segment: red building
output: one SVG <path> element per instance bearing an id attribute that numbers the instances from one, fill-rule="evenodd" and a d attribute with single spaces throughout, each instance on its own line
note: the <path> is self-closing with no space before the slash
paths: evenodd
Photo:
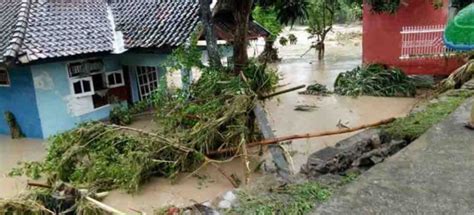
<path id="1" fill-rule="evenodd" d="M 416 74 L 447 75 L 463 64 L 463 60 L 458 58 L 449 58 L 442 56 L 429 55 L 432 52 L 441 52 L 434 47 L 438 44 L 444 51 L 442 43 L 442 32 L 438 30 L 438 36 L 426 36 L 426 29 L 434 29 L 438 27 L 442 28 L 446 23 L 448 18 L 448 0 L 444 0 L 443 8 L 435 9 L 431 0 L 406 0 L 405 3 L 402 2 L 398 11 L 394 14 L 385 13 L 379 14 L 372 12 L 370 5 L 364 5 L 363 18 L 363 61 L 365 64 L 372 63 L 381 63 L 402 68 L 408 74 Z M 401 31 L 406 28 L 412 32 L 417 32 L 418 39 L 413 39 L 413 36 L 407 36 L 403 37 Z M 409 48 L 408 52 L 421 53 L 426 55 L 403 57 Z M 402 43 L 404 47 L 412 47 L 402 49 Z"/>

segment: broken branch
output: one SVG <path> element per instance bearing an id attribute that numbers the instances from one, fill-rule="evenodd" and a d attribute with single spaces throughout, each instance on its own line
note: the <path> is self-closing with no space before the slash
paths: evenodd
<path id="1" fill-rule="evenodd" d="M 284 90 L 270 94 L 270 95 L 263 96 L 259 96 L 259 99 L 262 100 L 266 99 L 279 95 L 290 92 L 301 89 L 307 86 L 305 85 L 300 85 L 298 86 Z"/>
<path id="2" fill-rule="evenodd" d="M 318 137 L 334 135 L 348 133 L 368 128 L 375 127 L 386 124 L 390 123 L 396 120 L 395 118 L 389 118 L 391 119 L 386 119 L 375 123 L 358 126 L 353 128 L 349 128 L 332 131 L 321 132 L 313 133 L 300 134 L 287 136 L 276 138 L 268 139 L 260 141 L 247 144 L 247 147 L 253 147 L 257 146 L 266 145 L 276 144 L 280 142 L 298 139 L 306 139 Z M 208 153 L 207 155 L 215 155 L 234 152 L 238 150 L 238 148 L 228 148 L 225 149 Z"/>

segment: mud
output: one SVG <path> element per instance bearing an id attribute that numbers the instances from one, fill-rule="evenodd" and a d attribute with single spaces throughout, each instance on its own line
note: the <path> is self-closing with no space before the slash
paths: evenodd
<path id="1" fill-rule="evenodd" d="M 374 122 L 386 118 L 406 115 L 417 100 L 406 98 L 386 98 L 364 97 L 356 98 L 333 96 L 322 97 L 310 95 L 299 95 L 297 91 L 276 97 L 265 104 L 270 116 L 271 122 L 277 136 L 301 133 L 334 130 L 339 122 L 351 126 Z M 184 206 L 210 200 L 234 188 L 227 179 L 213 167 L 210 166 L 201 170 L 198 177 L 189 177 L 181 174 L 176 181 L 160 178 L 153 179 L 144 185 L 141 191 L 136 194 L 128 194 L 121 191 L 113 191 L 103 202 L 130 214 L 131 208 L 151 214 L 154 209 L 169 205 Z M 298 44 L 279 48 L 280 55 L 283 59 L 277 66 L 283 77 L 281 84 L 289 84 L 284 88 L 304 84 L 311 84 L 316 81 L 327 86 L 332 91 L 332 84 L 339 73 L 353 68 L 361 63 L 361 47 L 360 38 L 352 38 L 341 43 L 336 40 L 328 41 L 326 51 L 326 59 L 322 62 L 317 62 L 315 50 L 311 50 L 307 55 L 301 57 L 311 45 L 311 41 L 307 40 L 308 36 L 302 27 L 295 27 L 291 32 L 298 37 Z M 38 160 L 44 157 L 45 149 L 41 142 L 28 140 L 12 141 L 5 137 L 0 137 L 0 198 L 10 197 L 24 190 L 26 180 L 22 178 L 7 178 L 3 176 L 20 160 Z M 310 154 L 327 146 L 331 146 L 353 134 L 344 134 L 335 136 L 296 141 L 288 147 L 288 151 L 292 156 L 295 170 L 299 170 L 301 165 L 305 163 Z M 242 161 L 237 159 L 221 166 L 230 174 L 234 174 L 243 179 Z M 335 31 L 340 32 L 361 32 L 361 26 L 336 26 Z M 150 125 L 147 121 L 148 117 L 142 117 L 146 120 L 140 119 L 132 126 L 151 131 Z M 254 54 L 263 50 L 264 42 L 260 41 L 252 44 L 249 53 Z M 294 111 L 297 105 L 305 105 L 316 106 L 315 110 L 308 112 Z M 169 79 L 179 85 L 179 74 L 175 73 Z M 262 176 L 255 172 L 251 177 L 251 184 Z M 283 34 L 288 34 L 290 30 L 286 30 Z M 329 37 L 336 38 L 335 34 Z"/>
<path id="2" fill-rule="evenodd" d="M 271 123 L 277 136 L 314 132 L 319 132 L 338 129 L 337 124 L 343 124 L 350 127 L 379 121 L 387 118 L 403 116 L 410 112 L 417 99 L 406 98 L 360 97 L 356 98 L 333 95 L 327 96 L 301 95 L 296 92 L 291 92 L 274 98 L 266 103 L 266 108 L 271 118 Z M 293 46 L 287 46 L 280 48 L 280 55 L 284 60 L 276 66 L 284 79 L 280 82 L 286 89 L 302 84 L 312 84 L 316 82 L 327 86 L 328 90 L 333 90 L 333 84 L 338 74 L 352 69 L 361 64 L 362 49 L 361 44 L 361 38 L 355 38 L 344 41 L 342 46 L 336 39 L 335 33 L 331 34 L 330 39 L 326 45 L 326 56 L 324 61 L 318 62 L 315 49 L 302 56 L 308 49 L 311 43 L 308 39 L 308 35 L 302 27 L 295 27 L 292 32 L 298 37 L 298 44 Z M 353 133 L 295 141 L 287 147 L 287 151 L 291 154 L 294 170 L 299 171 L 300 167 L 305 163 L 309 155 L 328 146 L 331 146 L 355 133 Z M 336 26 L 335 31 L 345 33 L 360 32 L 360 26 Z M 294 111 L 295 107 L 302 105 L 317 106 L 316 110 L 308 112 Z"/>
<path id="3" fill-rule="evenodd" d="M 8 173 L 10 172 L 12 168 L 16 166 L 18 162 L 25 161 L 38 161 L 44 158 L 46 153 L 45 146 L 40 140 L 20 139 L 22 140 L 11 140 L 10 137 L 4 136 L 0 136 L 0 198 L 9 198 L 13 197 L 22 192 L 26 190 L 26 185 L 27 179 L 24 177 L 13 177 L 15 178 L 8 177 Z"/>

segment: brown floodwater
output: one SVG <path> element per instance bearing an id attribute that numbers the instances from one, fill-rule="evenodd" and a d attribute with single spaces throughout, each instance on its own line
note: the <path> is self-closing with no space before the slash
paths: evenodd
<path id="1" fill-rule="evenodd" d="M 274 98 L 266 103 L 265 106 L 270 116 L 270 122 L 278 136 L 311 132 L 317 132 L 337 129 L 336 125 L 340 121 L 350 127 L 373 122 L 392 117 L 403 116 L 410 111 L 416 100 L 411 98 L 398 98 L 364 97 L 354 98 L 337 96 L 333 95 L 325 97 L 306 95 L 300 95 L 296 92 L 291 92 Z M 176 180 L 157 178 L 152 179 L 144 185 L 138 193 L 130 194 L 120 191 L 112 191 L 104 202 L 127 213 L 132 213 L 131 209 L 143 211 L 149 214 L 155 209 L 170 205 L 183 206 L 199 202 L 208 201 L 234 188 L 227 179 L 211 165 L 199 171 L 197 176 L 180 175 Z M 332 90 L 332 84 L 339 73 L 352 69 L 361 63 L 361 37 L 340 41 L 336 40 L 335 33 L 332 33 L 326 46 L 326 59 L 322 62 L 317 62 L 314 49 L 301 58 L 311 44 L 303 27 L 295 27 L 291 32 L 297 36 L 299 40 L 297 45 L 280 47 L 280 56 L 284 59 L 276 66 L 282 76 L 281 84 L 286 85 L 285 88 L 302 84 L 310 84 L 316 81 L 327 86 Z M 44 157 L 45 149 L 41 141 L 29 140 L 9 140 L 9 138 L 0 136 L 0 198 L 12 197 L 25 189 L 26 179 L 22 178 L 10 178 L 4 177 L 18 161 L 33 160 L 38 160 Z M 309 155 L 314 152 L 327 146 L 332 145 L 352 134 L 346 134 L 326 137 L 295 141 L 290 145 L 286 146 L 287 150 L 292 156 L 293 170 L 298 171 Z M 228 175 L 234 174 L 242 179 L 244 171 L 240 158 L 231 162 L 221 165 Z M 353 26 L 335 26 L 335 32 L 361 32 L 360 24 Z M 153 130 L 151 125 L 146 116 L 132 125 L 145 130 Z M 264 42 L 259 40 L 258 44 L 253 43 L 249 49 L 249 54 L 259 53 L 263 48 Z M 294 111 L 296 105 L 312 105 L 318 107 L 310 112 Z M 251 177 L 251 183 L 256 182 L 262 175 L 258 173 L 254 173 Z M 173 74 L 172 80 L 180 80 L 179 75 Z M 286 35 L 290 33 L 288 29 L 282 34 Z"/>
<path id="2" fill-rule="evenodd" d="M 0 136 L 0 198 L 11 198 L 26 190 L 26 184 L 27 180 L 23 177 L 8 177 L 8 173 L 10 172 L 13 167 L 17 166 L 17 163 L 23 161 L 38 161 L 44 158 L 46 152 L 44 144 L 39 140 L 22 139 L 20 140 L 11 140 L 10 137 L 4 136 Z"/>

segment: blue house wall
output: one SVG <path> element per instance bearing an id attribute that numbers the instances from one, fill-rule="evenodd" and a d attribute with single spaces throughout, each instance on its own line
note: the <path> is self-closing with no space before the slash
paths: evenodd
<path id="1" fill-rule="evenodd" d="M 9 70 L 10 86 L 6 87 L 0 87 L 0 134 L 8 134 L 10 131 L 6 121 L 3 116 L 4 111 L 8 111 L 12 112 L 24 134 L 28 137 L 37 138 L 42 138 L 43 136 L 40 120 L 37 107 L 34 86 L 31 72 L 28 67 L 16 67 Z"/>
<path id="2" fill-rule="evenodd" d="M 99 120 L 107 118 L 111 109 L 111 106 L 106 106 L 81 114 L 75 114 L 72 107 L 75 99 L 72 95 L 70 85 L 67 69 L 67 64 L 70 62 L 57 62 L 45 64 L 33 65 L 32 64 L 31 69 L 35 85 L 36 100 L 38 108 L 39 116 L 41 120 L 41 127 L 45 138 L 74 128 L 78 123 L 95 120 Z M 118 57 L 116 56 L 108 56 L 102 58 L 105 65 L 105 71 L 113 71 L 121 68 Z"/>
<path id="3" fill-rule="evenodd" d="M 48 137 L 74 128 L 79 123 L 96 120 L 108 119 L 112 106 L 105 106 L 85 113 L 75 114 L 71 107 L 75 100 L 71 92 L 67 68 L 68 62 L 55 62 L 35 65 L 31 65 L 31 73 L 33 77 L 36 101 L 41 122 L 41 127 L 44 137 Z M 153 54 L 141 54 L 125 53 L 120 55 L 112 55 L 100 58 L 104 61 L 106 71 L 113 71 L 121 69 L 124 66 L 146 66 L 161 67 L 167 55 Z M 139 100 L 139 94 L 138 90 L 137 77 L 135 71 L 130 71 L 129 74 L 132 96 L 132 100 L 135 102 Z M 163 66 L 160 70 L 160 78 L 166 74 Z"/>

